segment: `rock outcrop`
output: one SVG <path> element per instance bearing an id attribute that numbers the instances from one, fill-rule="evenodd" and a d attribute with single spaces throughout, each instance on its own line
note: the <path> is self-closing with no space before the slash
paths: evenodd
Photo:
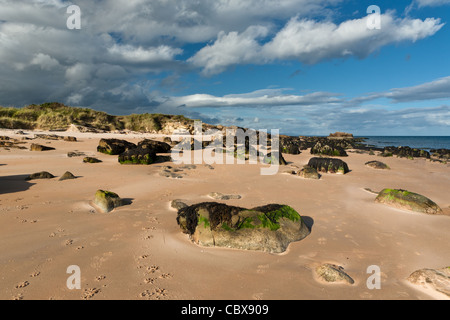
<path id="1" fill-rule="evenodd" d="M 344 149 L 344 148 L 337 144 L 332 142 L 331 140 L 321 140 L 323 141 L 318 141 L 311 149 L 311 154 L 316 155 L 336 156 L 339 157 L 347 157 L 348 155 Z"/>
<path id="2" fill-rule="evenodd" d="M 190 235 L 193 242 L 206 247 L 222 247 L 278 253 L 284 252 L 291 242 L 299 241 L 309 235 L 310 231 L 299 214 L 293 208 L 283 205 L 273 204 L 251 209 L 247 209 L 214 202 L 206 202 L 182 208 L 178 212 L 177 221 L 182 231 Z"/>
<path id="3" fill-rule="evenodd" d="M 398 147 L 386 147 L 384 148 L 383 155 L 394 155 L 398 157 L 405 158 L 423 158 L 430 159 L 430 154 L 428 151 L 420 149 L 407 147 L 408 146 L 402 146 Z"/>
<path id="4" fill-rule="evenodd" d="M 400 209 L 422 213 L 433 215 L 437 215 L 442 214 L 442 209 L 434 202 L 426 197 L 422 195 L 404 190 L 398 189 L 385 189 L 380 192 L 375 201 L 381 203 Z"/>

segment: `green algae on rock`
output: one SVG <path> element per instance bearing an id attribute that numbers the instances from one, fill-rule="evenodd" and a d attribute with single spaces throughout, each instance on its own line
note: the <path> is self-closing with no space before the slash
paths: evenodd
<path id="1" fill-rule="evenodd" d="M 422 213 L 434 215 L 442 214 L 442 209 L 434 202 L 426 197 L 422 195 L 404 190 L 398 189 L 385 189 L 380 192 L 375 200 L 377 202 L 385 204 L 396 208 Z"/>
<path id="2" fill-rule="evenodd" d="M 104 213 L 108 213 L 115 209 L 115 208 L 123 205 L 123 200 L 115 193 L 110 191 L 98 190 L 95 195 L 94 204 Z"/>
<path id="3" fill-rule="evenodd" d="M 241 208 L 213 202 L 206 202 L 183 208 L 178 211 L 177 221 L 183 232 L 189 234 L 193 242 L 206 247 L 220 247 L 280 253 L 285 251 L 291 242 L 299 241 L 309 235 L 310 231 L 299 214 L 292 208 L 286 205 L 272 204 L 251 209 Z"/>

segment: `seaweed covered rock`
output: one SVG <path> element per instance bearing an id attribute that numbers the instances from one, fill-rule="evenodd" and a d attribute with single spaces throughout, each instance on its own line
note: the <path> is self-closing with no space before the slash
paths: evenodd
<path id="1" fill-rule="evenodd" d="M 442 209 L 435 203 L 433 201 L 422 195 L 404 190 L 398 189 L 383 189 L 378 195 L 375 201 L 381 203 L 400 209 L 412 211 L 422 213 L 434 215 L 442 214 Z"/>
<path id="2" fill-rule="evenodd" d="M 112 155 L 118 155 L 124 152 L 129 149 L 134 148 L 137 146 L 135 144 L 124 140 L 116 139 L 101 139 L 97 148 L 97 151 L 105 154 Z"/>
<path id="3" fill-rule="evenodd" d="M 85 157 L 83 160 L 84 163 L 101 163 L 102 161 L 96 158 L 92 157 Z"/>
<path id="4" fill-rule="evenodd" d="M 291 242 L 299 241 L 309 235 L 310 231 L 299 214 L 292 208 L 286 205 L 272 204 L 251 209 L 247 209 L 214 202 L 206 202 L 182 208 L 178 212 L 177 221 L 182 231 L 190 235 L 193 242 L 206 247 L 222 247 L 278 253 L 284 252 Z"/>
<path id="5" fill-rule="evenodd" d="M 347 157 L 348 155 L 344 149 L 344 148 L 338 145 L 338 144 L 327 139 L 328 140 L 318 141 L 311 149 L 311 154 L 318 155 L 336 156 L 341 157 Z"/>
<path id="6" fill-rule="evenodd" d="M 302 139 L 298 137 L 286 136 L 281 136 L 280 134 L 279 139 L 279 144 L 281 152 L 287 154 L 296 155 L 301 154 L 301 150 L 306 150 L 307 148 L 304 143 Z"/>
<path id="7" fill-rule="evenodd" d="M 349 172 L 350 171 L 348 166 L 346 162 L 342 161 L 341 159 L 329 158 L 316 157 L 309 160 L 308 166 L 315 169 L 319 172 L 330 173 L 345 174 Z"/>
<path id="8" fill-rule="evenodd" d="M 283 156 L 281 152 L 273 152 L 269 153 L 263 157 L 263 163 L 267 164 L 276 165 L 287 165 L 287 163 Z"/>
<path id="9" fill-rule="evenodd" d="M 115 208 L 123 205 L 123 201 L 116 193 L 108 191 L 100 190 L 98 190 L 95 195 L 94 202 L 95 205 L 104 213 L 108 213 L 115 209 Z"/>
<path id="10" fill-rule="evenodd" d="M 378 161 L 370 161 L 366 163 L 365 164 L 365 165 L 371 168 L 375 169 L 386 170 L 386 169 L 389 170 L 390 168 L 389 166 L 382 162 Z"/>
<path id="11" fill-rule="evenodd" d="M 318 277 L 322 280 L 326 282 L 333 283 L 340 282 L 347 283 L 351 285 L 355 284 L 354 283 L 354 280 L 345 272 L 343 267 L 332 264 L 330 264 L 326 263 L 326 264 L 321 265 L 315 269 L 315 271 Z"/>

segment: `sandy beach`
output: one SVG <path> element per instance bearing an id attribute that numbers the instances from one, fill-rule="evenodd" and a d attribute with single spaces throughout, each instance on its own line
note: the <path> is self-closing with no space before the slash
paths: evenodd
<path id="1" fill-rule="evenodd" d="M 136 143 L 145 138 L 162 140 L 162 135 L 58 132 L 58 135 L 76 136 L 77 141 L 24 140 L 23 149 L 0 150 L 0 299 L 93 299 L 236 300 L 387 299 L 400 300 L 449 299 L 446 295 L 410 283 L 406 280 L 413 271 L 425 268 L 439 269 L 450 265 L 450 197 L 450 164 L 430 162 L 424 159 L 381 158 L 392 170 L 375 170 L 364 165 L 381 157 L 350 152 L 344 160 L 352 171 L 345 175 L 323 174 L 320 180 L 309 180 L 284 173 L 289 168 L 302 168 L 312 156 L 308 150 L 299 155 L 283 155 L 289 165 L 281 166 L 278 174 L 266 177 L 260 174 L 261 165 L 196 165 L 196 169 L 183 169 L 183 179 L 173 179 L 158 175 L 162 167 L 171 163 L 160 163 L 147 166 L 119 164 L 116 157 L 98 153 L 96 149 L 101 138 L 117 138 Z M 169 206 L 173 199 L 182 199 L 191 204 L 214 200 L 206 196 L 211 192 L 242 195 L 240 200 L 219 201 L 227 204 L 248 208 L 274 203 L 289 205 L 300 213 L 312 231 L 304 240 L 291 244 L 284 254 L 275 254 L 219 248 L 203 248 L 191 242 L 187 235 L 181 232 L 176 220 L 177 211 Z M 437 203 L 444 210 L 444 215 L 433 216 L 399 210 L 374 202 L 376 195 L 363 188 L 379 191 L 385 188 L 400 188 L 423 194 Z M 317 278 L 313 270 L 325 262 L 341 266 L 356 281 L 353 285 L 324 283 Z M 111 190 L 127 200 L 128 204 L 108 214 L 98 213 L 91 204 L 97 189 Z M 366 286 L 368 266 L 379 266 L 381 273 L 381 290 L 371 290 Z M 79 266 L 81 273 L 81 290 L 69 290 L 66 284 L 68 277 L 67 268 L 73 265 Z M 25 181 L 27 175 L 45 170 L 55 175 L 55 179 Z M 83 157 L 67 157 L 68 152 L 75 151 L 98 158 L 102 163 L 90 164 L 82 162 Z M 35 136 L 33 132 L 25 131 L 26 135 L 17 135 L 11 130 L 1 130 L 0 135 L 18 139 Z M 53 151 L 33 152 L 28 149 L 32 142 L 53 147 Z M 57 179 L 67 171 L 72 172 L 78 179 L 63 181 Z"/>

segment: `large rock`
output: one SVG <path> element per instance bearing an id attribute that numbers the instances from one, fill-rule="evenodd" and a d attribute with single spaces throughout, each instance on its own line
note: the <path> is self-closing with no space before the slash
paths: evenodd
<path id="1" fill-rule="evenodd" d="M 124 140 L 114 139 L 101 139 L 97 148 L 97 151 L 103 153 L 111 155 L 118 155 L 124 152 L 129 149 L 134 148 L 137 146 L 135 144 Z"/>
<path id="2" fill-rule="evenodd" d="M 151 149 L 156 153 L 170 153 L 172 147 L 168 144 L 169 143 L 152 140 L 146 139 L 138 143 L 138 147 L 139 147 L 143 149 L 147 149 L 147 148 Z"/>
<path id="3" fill-rule="evenodd" d="M 289 206 L 273 204 L 251 209 L 247 209 L 214 202 L 206 202 L 183 208 L 178 211 L 177 221 L 182 231 L 190 235 L 193 242 L 206 247 L 222 247 L 278 253 L 284 252 L 291 242 L 299 241 L 309 235 L 310 231 L 299 214 Z"/>
<path id="4" fill-rule="evenodd" d="M 308 166 L 314 168 L 319 172 L 330 173 L 345 174 L 349 172 L 350 171 L 348 166 L 346 162 L 342 161 L 341 159 L 316 157 L 309 160 Z"/>
<path id="5" fill-rule="evenodd" d="M 329 136 L 329 138 L 334 139 L 352 139 L 354 138 L 353 134 L 342 132 L 337 132 L 335 133 L 331 133 Z"/>
<path id="6" fill-rule="evenodd" d="M 422 286 L 425 288 L 431 289 L 446 295 L 450 298 L 450 266 L 445 268 L 436 270 L 437 269 L 424 269 L 418 270 L 414 272 L 408 277 L 408 281 L 409 281 L 413 284 Z"/>
<path id="7" fill-rule="evenodd" d="M 98 190 L 95 195 L 94 204 L 104 213 L 108 213 L 115 209 L 115 208 L 123 205 L 123 201 L 116 193 L 108 191 L 100 190 Z"/>
<path id="8" fill-rule="evenodd" d="M 412 211 L 422 213 L 435 215 L 442 214 L 442 209 L 435 203 L 433 201 L 422 195 L 404 190 L 398 189 L 383 189 L 378 195 L 375 201 L 381 203 L 400 209 Z"/>

